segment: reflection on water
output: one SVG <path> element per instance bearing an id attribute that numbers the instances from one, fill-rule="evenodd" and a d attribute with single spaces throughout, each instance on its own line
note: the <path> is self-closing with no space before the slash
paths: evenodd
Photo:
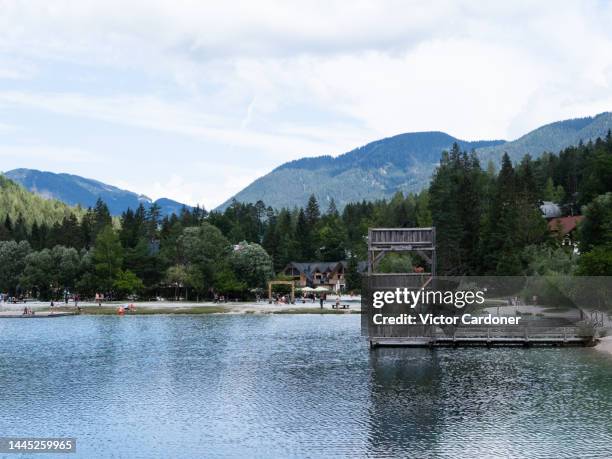
<path id="1" fill-rule="evenodd" d="M 3 436 L 76 436 L 79 457 L 346 457 L 475 457 L 479 456 L 556 457 L 609 457 L 612 453 L 612 359 L 588 349 L 380 349 L 370 352 L 361 336 L 358 316 L 218 316 L 69 317 L 44 320 L 7 319 L 0 321 L 0 430 Z"/>
<path id="2" fill-rule="evenodd" d="M 473 349 L 410 350 L 406 349 L 378 349 L 372 352 L 372 415 L 370 421 L 370 452 L 375 456 L 411 454 L 416 457 L 611 457 L 612 450 L 612 360 L 589 349 Z"/>

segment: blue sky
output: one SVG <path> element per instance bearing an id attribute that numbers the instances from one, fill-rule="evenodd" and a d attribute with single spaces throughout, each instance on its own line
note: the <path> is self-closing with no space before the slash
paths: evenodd
<path id="1" fill-rule="evenodd" d="M 544 123 L 612 110 L 612 4 L 607 2 L 465 2 L 457 1 L 237 2 L 79 1 L 17 2 L 0 0 L 0 171 L 23 167 L 78 174 L 158 198 L 163 196 L 212 208 L 283 162 L 305 156 L 336 155 L 378 138 L 411 131 L 440 130 L 464 139 L 515 138 Z"/>

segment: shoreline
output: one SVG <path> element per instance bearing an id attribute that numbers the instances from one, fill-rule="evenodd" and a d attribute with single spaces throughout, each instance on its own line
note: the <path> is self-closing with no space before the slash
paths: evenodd
<path id="1" fill-rule="evenodd" d="M 117 311 L 128 304 L 134 304 L 135 310 L 131 311 L 125 310 L 124 315 L 191 315 L 214 314 L 331 314 L 361 314 L 360 302 L 354 302 L 346 309 L 334 309 L 331 302 L 326 303 L 322 309 L 318 303 L 276 304 L 246 302 L 242 303 L 229 303 L 217 304 L 213 303 L 169 302 L 137 302 L 131 303 L 121 302 L 105 303 L 101 306 L 91 302 L 79 303 L 80 313 L 77 313 L 76 308 L 72 305 L 59 304 L 52 308 L 46 303 L 29 303 L 25 304 L 36 313 L 32 316 L 22 316 L 23 304 L 0 305 L 0 318 L 28 318 L 67 315 L 120 315 Z"/>
<path id="2" fill-rule="evenodd" d="M 281 314 L 292 315 L 311 314 L 330 315 L 361 314 L 361 303 L 356 301 L 349 302 L 349 309 L 336 309 L 331 306 L 336 303 L 326 302 L 322 310 L 318 303 L 276 304 L 270 304 L 266 302 L 243 302 L 216 304 L 211 302 L 136 302 L 132 303 L 122 302 L 103 303 L 102 307 L 93 302 L 84 302 L 79 304 L 81 311 L 77 312 L 74 305 L 59 304 L 53 308 L 49 307 L 48 303 L 36 302 L 25 303 L 36 313 L 30 317 L 22 315 L 24 304 L 10 304 L 0 303 L 0 319 L 15 318 L 46 318 L 63 317 L 79 315 L 131 316 L 154 315 L 202 315 L 213 314 L 236 315 L 256 315 Z M 598 339 L 598 343 L 591 348 L 612 356 L 612 336 L 606 336 Z M 125 314 L 118 314 L 117 309 L 128 304 L 135 305 L 135 310 L 131 311 L 125 310 Z"/>

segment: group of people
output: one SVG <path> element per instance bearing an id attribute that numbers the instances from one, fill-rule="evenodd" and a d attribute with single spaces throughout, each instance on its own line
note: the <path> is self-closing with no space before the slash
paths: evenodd
<path id="1" fill-rule="evenodd" d="M 23 295 L 17 296 L 11 296 L 7 293 L 0 293 L 0 303 L 7 303 L 14 304 L 21 303 L 21 302 L 25 303 L 26 301 L 25 297 Z"/>
<path id="2" fill-rule="evenodd" d="M 80 300 L 80 296 L 77 294 L 70 296 L 69 294 L 65 294 L 64 297 L 64 301 L 66 305 L 68 305 L 70 300 L 73 299 L 75 308 L 80 309 L 78 305 L 78 304 Z M 50 302 L 50 307 L 53 308 L 55 307 L 55 302 L 53 298 L 52 298 Z"/>
<path id="3" fill-rule="evenodd" d="M 95 302 L 99 305 L 97 306 L 102 306 L 102 303 L 105 299 L 105 295 L 102 293 L 95 293 Z"/>
<path id="4" fill-rule="evenodd" d="M 273 296 L 273 300 L 274 304 L 287 304 L 289 303 L 291 299 L 286 296 L 287 295 L 276 294 L 274 295 Z"/>
<path id="5" fill-rule="evenodd" d="M 304 304 L 308 300 L 314 304 L 318 298 L 320 305 L 321 309 L 323 309 L 324 304 L 327 299 L 327 293 L 322 293 L 318 295 L 313 293 L 311 294 L 306 294 L 296 301 L 300 301 Z M 291 298 L 284 295 L 279 294 L 275 294 L 272 299 L 275 304 L 288 304 L 291 302 Z M 336 303 L 340 302 L 339 296 Z"/>
<path id="6" fill-rule="evenodd" d="M 127 312 L 134 313 L 136 310 L 136 308 L 134 304 L 132 302 L 131 304 L 127 304 L 122 306 L 120 306 L 117 308 L 117 312 L 119 315 L 123 315 Z"/>
<path id="7" fill-rule="evenodd" d="M 326 293 L 322 293 L 316 296 L 313 292 L 312 294 L 308 294 L 304 296 L 302 296 L 302 303 L 305 303 L 307 299 L 310 299 L 313 304 L 316 300 L 318 298 L 320 304 L 320 308 L 323 309 L 324 304 L 327 299 L 327 295 Z"/>
<path id="8" fill-rule="evenodd" d="M 228 300 L 224 295 L 220 295 L 216 293 L 214 295 L 214 303 L 218 304 L 219 303 L 227 303 L 228 301 Z"/>

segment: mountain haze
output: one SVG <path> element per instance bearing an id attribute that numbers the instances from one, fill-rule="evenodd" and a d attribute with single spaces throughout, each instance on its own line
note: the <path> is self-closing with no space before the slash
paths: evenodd
<path id="1" fill-rule="evenodd" d="M 79 205 L 85 208 L 94 206 L 99 197 L 107 204 L 111 215 L 119 215 L 129 208 L 135 209 L 142 203 L 147 209 L 154 203 L 159 205 L 164 216 L 173 213 L 178 214 L 184 204 L 165 198 L 154 201 L 145 196 L 94 180 L 70 174 L 48 172 L 31 169 L 15 169 L 4 173 L 5 176 L 18 183 L 30 191 L 48 199 L 57 199 L 69 205 Z"/>
<path id="2" fill-rule="evenodd" d="M 218 209 L 224 209 L 235 199 L 240 202 L 255 202 L 259 200 L 275 208 L 302 206 L 313 193 L 324 206 L 333 198 L 339 208 L 350 202 L 388 198 L 398 191 L 407 192 L 419 191 L 427 185 L 439 161 L 441 153 L 457 142 L 462 150 L 475 150 L 485 167 L 489 159 L 498 164 L 505 151 L 515 161 L 519 161 L 528 152 L 534 158 L 545 152 L 557 152 L 563 148 L 604 136 L 612 126 L 612 113 L 606 112 L 596 116 L 555 122 L 536 129 L 513 141 L 496 140 L 482 141 L 464 141 L 442 132 L 422 132 L 402 134 L 376 141 L 336 157 L 324 156 L 300 159 L 283 164 L 268 174 L 258 179 L 223 204 Z"/>

